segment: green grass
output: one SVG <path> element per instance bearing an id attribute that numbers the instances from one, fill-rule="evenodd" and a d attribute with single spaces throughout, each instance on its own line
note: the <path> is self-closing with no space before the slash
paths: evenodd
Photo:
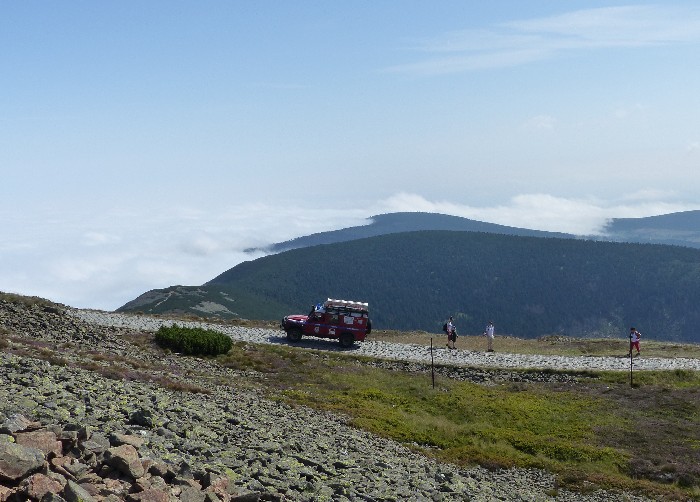
<path id="1" fill-rule="evenodd" d="M 296 401 L 353 415 L 355 425 L 393 439 L 426 447 L 442 460 L 507 467 L 513 465 L 549 468 L 568 466 L 617 470 L 626 459 L 625 455 L 609 449 L 592 447 L 596 426 L 608 425 L 612 417 L 604 411 L 607 405 L 602 400 L 565 393 L 540 392 L 535 388 L 523 391 L 522 386 L 485 387 L 465 382 L 441 381 L 439 389 L 426 388 L 427 381 L 412 376 L 367 368 L 359 370 L 334 372 L 318 376 L 318 382 L 306 381 L 301 389 L 292 390 L 288 393 Z"/>
<path id="2" fill-rule="evenodd" d="M 440 460 L 466 466 L 477 464 L 493 468 L 514 466 L 543 468 L 558 474 L 562 485 L 580 489 L 587 484 L 608 488 L 633 489 L 654 497 L 674 499 L 700 497 L 700 374 L 691 371 L 635 372 L 635 387 L 630 387 L 628 374 L 609 372 L 578 372 L 579 383 L 515 383 L 486 386 L 438 377 L 436 388 L 432 388 L 430 376 L 378 369 L 362 364 L 362 358 L 323 354 L 287 348 L 235 344 L 234 349 L 220 362 L 237 368 L 236 360 L 268 373 L 265 380 L 272 395 L 289 402 L 337 412 L 349 416 L 354 426 L 400 442 Z"/>

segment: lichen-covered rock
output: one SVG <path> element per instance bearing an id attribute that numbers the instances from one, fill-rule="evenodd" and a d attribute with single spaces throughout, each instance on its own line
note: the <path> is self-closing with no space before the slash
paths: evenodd
<path id="1" fill-rule="evenodd" d="M 69 480 L 64 490 L 63 495 L 67 502 L 96 502 L 96 499 L 84 488 L 79 484 L 75 482 Z"/>
<path id="2" fill-rule="evenodd" d="M 17 481 L 37 471 L 43 466 L 45 459 L 44 454 L 39 450 L 35 448 L 22 446 L 15 443 L 4 442 L 0 442 L 0 480 Z"/>
<path id="3" fill-rule="evenodd" d="M 0 434 L 12 434 L 19 431 L 23 431 L 28 429 L 33 426 L 37 426 L 38 424 L 30 420 L 23 415 L 18 413 L 16 413 L 5 419 L 0 427 Z"/>
<path id="4" fill-rule="evenodd" d="M 129 494 L 126 499 L 129 502 L 170 502 L 170 494 L 169 490 L 157 489 L 147 489 L 141 492 Z"/>
<path id="5" fill-rule="evenodd" d="M 28 499 L 35 500 L 42 500 L 45 495 L 52 493 L 60 493 L 66 485 L 61 483 L 56 479 L 50 477 L 40 473 L 37 473 L 23 480 L 20 486 L 21 493 L 23 493 Z"/>
<path id="6" fill-rule="evenodd" d="M 53 431 L 45 430 L 41 430 L 18 433 L 15 436 L 16 443 L 23 446 L 36 448 L 44 453 L 44 455 L 60 456 L 62 453 L 62 443 L 58 440 L 56 435 Z"/>
<path id="7" fill-rule="evenodd" d="M 142 477 L 146 472 L 139 458 L 137 449 L 130 445 L 127 444 L 111 448 L 104 453 L 104 463 L 135 479 Z"/>

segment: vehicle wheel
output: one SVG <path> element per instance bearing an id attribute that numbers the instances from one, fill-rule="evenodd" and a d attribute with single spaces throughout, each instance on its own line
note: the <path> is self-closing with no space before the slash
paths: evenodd
<path id="1" fill-rule="evenodd" d="M 355 342 L 354 335 L 351 333 L 347 333 L 347 332 L 341 334 L 339 340 L 340 345 L 344 348 L 348 348 L 353 346 Z"/>
<path id="2" fill-rule="evenodd" d="M 291 342 L 298 342 L 301 340 L 302 336 L 302 332 L 298 329 L 292 329 L 288 331 L 287 332 L 287 339 Z"/>

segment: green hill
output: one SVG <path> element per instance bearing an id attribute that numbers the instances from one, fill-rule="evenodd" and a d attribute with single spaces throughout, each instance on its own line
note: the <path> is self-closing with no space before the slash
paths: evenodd
<path id="1" fill-rule="evenodd" d="M 148 292 L 119 310 L 151 312 L 187 312 L 208 316 L 277 319 L 287 313 L 305 313 L 312 304 L 329 297 L 368 301 L 375 329 L 424 330 L 438 332 L 447 315 L 453 315 L 461 334 L 480 333 L 488 319 L 495 321 L 497 332 L 526 338 L 555 333 L 577 336 L 622 336 L 634 324 L 649 338 L 699 342 L 700 316 L 700 250 L 683 247 L 603 242 L 568 239 L 523 237 L 470 232 L 426 231 L 391 234 L 346 242 L 297 249 L 239 264 L 200 287 L 177 287 Z"/>

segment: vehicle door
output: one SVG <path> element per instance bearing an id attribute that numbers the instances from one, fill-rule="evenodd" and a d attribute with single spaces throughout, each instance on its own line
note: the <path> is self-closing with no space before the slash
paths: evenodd
<path id="1" fill-rule="evenodd" d="M 321 334 L 323 330 L 325 313 L 316 311 L 312 311 L 309 315 L 304 325 L 304 333 L 308 335 L 317 336 L 324 336 Z"/>
<path id="2" fill-rule="evenodd" d="M 340 335 L 338 329 L 341 317 L 336 309 L 326 309 L 326 311 L 314 317 L 311 321 L 307 321 L 305 332 L 310 335 L 328 338 L 336 338 Z"/>

